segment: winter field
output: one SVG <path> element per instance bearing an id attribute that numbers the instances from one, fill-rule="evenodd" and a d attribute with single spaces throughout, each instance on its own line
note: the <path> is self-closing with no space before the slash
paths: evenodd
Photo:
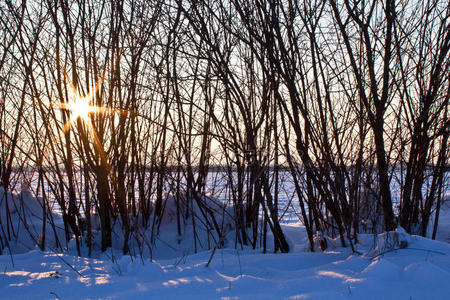
<path id="1" fill-rule="evenodd" d="M 337 249 L 323 253 L 311 253 L 300 251 L 287 254 L 263 254 L 258 251 L 238 251 L 230 248 L 217 250 L 210 266 L 205 267 L 211 252 L 205 252 L 180 258 L 142 262 L 131 260 L 129 256 L 119 258 L 113 263 L 106 254 L 98 259 L 79 258 L 68 254 L 60 255 L 34 250 L 28 253 L 14 256 L 14 267 L 6 254 L 0 257 L 2 269 L 1 278 L 2 299 L 222 299 L 429 299 L 447 299 L 450 289 L 448 285 L 450 274 L 450 244 L 417 237 L 404 236 L 411 242 L 407 248 L 386 253 L 377 257 L 371 248 L 372 237 L 367 236 L 358 247 L 362 255 L 351 254 L 349 249 Z M 301 234 L 301 228 L 296 227 L 289 232 L 291 238 Z"/>
<path id="2" fill-rule="evenodd" d="M 269 232 L 267 253 L 238 245 L 231 229 L 222 248 L 207 239 L 206 233 L 199 231 L 198 244 L 198 253 L 195 254 L 192 224 L 186 223 L 182 237 L 177 235 L 175 222 L 170 216 L 170 202 L 167 219 L 161 225 L 160 233 L 151 246 L 130 246 L 130 256 L 122 256 L 120 249 L 120 239 L 113 239 L 113 247 L 104 252 L 94 251 L 92 258 L 88 258 L 86 246 L 82 249 L 83 257 L 78 257 L 72 242 L 63 254 L 52 250 L 56 245 L 48 229 L 49 250 L 42 252 L 28 233 L 40 233 L 40 206 L 37 199 L 26 193 L 10 197 L 10 207 L 15 207 L 13 223 L 19 224 L 17 228 L 19 238 L 11 243 L 11 254 L 7 249 L 0 257 L 0 299 L 322 299 L 447 299 L 450 292 L 450 201 L 447 193 L 441 210 L 436 241 L 418 236 L 409 235 L 400 228 L 396 231 L 377 235 L 361 234 L 354 254 L 349 247 L 343 249 L 337 240 L 329 239 L 329 246 L 326 252 L 309 252 L 305 229 L 300 222 L 294 223 L 295 206 L 287 212 L 286 221 L 283 226 L 291 251 L 286 254 L 273 254 L 273 243 Z M 62 223 L 61 216 L 54 214 L 54 223 Z M 280 208 L 285 210 L 289 196 L 285 197 Z M 27 218 L 28 227 L 22 226 L 19 218 Z M 62 241 L 64 232 L 60 228 Z"/>
<path id="3" fill-rule="evenodd" d="M 252 299 L 396 299 L 407 300 L 450 299 L 450 0 L 323 0 L 285 1 L 209 0 L 192 1 L 173 0 L 0 0 L 0 299 Z"/>

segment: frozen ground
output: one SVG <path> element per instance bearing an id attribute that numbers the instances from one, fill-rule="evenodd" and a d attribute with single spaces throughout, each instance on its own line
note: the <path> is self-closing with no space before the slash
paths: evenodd
<path id="1" fill-rule="evenodd" d="M 359 249 L 363 254 L 353 254 L 347 249 L 339 248 L 323 253 L 300 252 L 285 254 L 263 254 L 257 251 L 239 251 L 232 249 L 218 249 L 209 267 L 205 266 L 212 252 L 208 251 L 182 258 L 152 262 L 132 261 L 129 256 L 122 257 L 113 263 L 106 255 L 100 259 L 79 258 L 71 255 L 59 255 L 35 250 L 25 254 L 13 255 L 14 267 L 8 255 L 0 256 L 0 298 L 5 299 L 185 299 L 392 299 L 448 299 L 450 292 L 450 244 L 417 237 L 408 237 L 410 243 L 407 248 L 388 252 L 382 255 L 374 257 L 379 251 L 368 246 L 374 240 L 367 235 Z"/>
<path id="2" fill-rule="evenodd" d="M 34 241 L 23 239 L 27 230 L 39 234 L 40 224 L 39 215 L 32 212 L 40 209 L 29 195 L 20 200 L 26 209 L 21 208 L 30 224 L 29 228 L 17 227 L 22 238 L 11 244 L 16 254 L 10 256 L 7 250 L 0 257 L 0 299 L 198 299 L 407 299 L 450 299 L 450 203 L 444 203 L 441 213 L 437 241 L 405 234 L 400 228 L 397 232 L 376 236 L 370 235 L 360 235 L 360 242 L 357 246 L 358 254 L 352 254 L 350 248 L 340 248 L 338 242 L 329 241 L 328 252 L 307 252 L 308 247 L 304 228 L 298 223 L 283 226 L 292 251 L 288 254 L 262 254 L 261 250 L 235 249 L 231 237 L 224 249 L 217 249 L 208 268 L 206 265 L 211 255 L 211 250 L 193 254 L 190 228 L 186 227 L 182 242 L 177 243 L 179 236 L 174 235 L 176 225 L 169 222 L 164 225 L 153 249 L 154 262 L 138 257 L 120 256 L 120 244 L 104 253 L 94 252 L 95 258 L 80 258 L 74 255 L 73 244 L 65 254 L 56 254 L 51 251 L 41 252 L 38 247 L 30 248 Z M 52 248 L 51 231 L 48 231 L 48 245 Z M 402 241 L 407 241 L 407 248 L 399 249 Z M 12 223 L 20 224 L 16 217 Z M 273 243 L 269 236 L 269 246 Z"/>

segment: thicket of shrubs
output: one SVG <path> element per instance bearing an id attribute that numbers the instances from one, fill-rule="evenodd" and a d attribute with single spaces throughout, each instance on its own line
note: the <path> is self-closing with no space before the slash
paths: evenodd
<path id="1" fill-rule="evenodd" d="M 266 246 L 267 232 L 272 232 L 276 251 L 289 252 L 289 247 L 280 224 L 280 198 L 288 176 L 295 191 L 299 218 L 305 226 L 312 251 L 316 242 L 325 250 L 327 235 L 339 237 L 343 246 L 353 246 L 360 232 L 390 231 L 400 224 L 407 232 L 426 235 L 428 223 L 434 224 L 433 238 L 436 232 L 440 206 L 445 192 L 448 167 L 450 35 L 449 24 L 450 9 L 446 1 L 350 1 L 346 0 L 288 1 L 160 1 L 120 0 L 6 1 L 0 3 L 0 99 L 0 182 L 5 191 L 18 191 L 18 184 L 27 184 L 33 195 L 41 200 L 42 233 L 38 242 L 45 249 L 45 234 L 56 206 L 62 215 L 66 243 L 74 237 L 78 250 L 84 241 L 91 247 L 95 220 L 99 221 L 102 252 L 112 245 L 114 226 L 119 225 L 123 252 L 128 253 L 134 241 L 150 246 L 166 216 L 167 199 L 171 198 L 179 236 L 188 219 L 194 231 L 199 223 L 210 239 L 220 244 L 226 232 L 222 216 L 229 214 L 237 243 L 254 247 Z M 2 193 L 0 246 L 4 249 L 15 234 L 7 193 Z M 77 95 L 87 97 L 91 109 L 74 109 L 71 105 L 78 101 Z M 143 240 L 142 228 L 151 231 L 151 241 Z"/>

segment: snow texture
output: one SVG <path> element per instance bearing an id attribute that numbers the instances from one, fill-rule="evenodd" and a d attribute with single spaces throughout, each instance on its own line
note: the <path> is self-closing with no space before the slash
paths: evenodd
<path id="1" fill-rule="evenodd" d="M 239 247 L 235 249 L 231 231 L 225 247 L 216 251 L 208 268 L 207 264 L 213 250 L 203 250 L 194 255 L 192 243 L 191 229 L 187 226 L 182 237 L 175 234 L 175 224 L 167 220 L 153 246 L 153 262 L 147 257 L 121 255 L 119 244 L 104 253 L 94 252 L 94 258 L 77 257 L 69 243 L 69 250 L 62 254 L 48 250 L 43 252 L 36 246 L 30 251 L 32 240 L 25 247 L 19 240 L 11 242 L 12 256 L 7 249 L 0 257 L 0 299 L 205 299 L 449 299 L 450 291 L 450 246 L 448 239 L 449 210 L 446 204 L 442 209 L 437 241 L 407 234 L 402 228 L 377 235 L 361 233 L 356 249 L 358 253 L 352 253 L 349 247 L 341 249 L 339 241 L 329 240 L 327 252 L 308 252 L 308 242 L 304 227 L 300 224 L 283 225 L 283 229 L 291 247 L 291 253 L 285 254 L 262 253 L 258 250 Z M 27 230 L 40 232 L 39 218 L 32 214 L 41 208 L 32 206 L 31 195 L 23 195 L 18 198 L 25 206 L 30 225 Z M 49 246 L 53 243 L 51 237 L 55 233 L 48 231 Z M 14 219 L 18 214 L 13 208 L 11 213 Z M 268 235 L 268 246 L 274 242 Z M 55 216 L 56 224 L 61 221 Z"/>

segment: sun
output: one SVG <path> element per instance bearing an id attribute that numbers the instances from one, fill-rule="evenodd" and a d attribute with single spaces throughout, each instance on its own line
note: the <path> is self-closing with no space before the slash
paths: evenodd
<path id="1" fill-rule="evenodd" d="M 97 108 L 96 107 L 91 105 L 91 99 L 87 97 L 74 97 L 73 99 L 69 100 L 69 102 L 61 104 L 62 108 L 69 111 L 71 115 L 71 119 L 74 123 L 77 119 L 81 119 L 82 123 L 88 123 L 90 119 L 90 114 L 93 114 L 97 112 Z"/>
<path id="2" fill-rule="evenodd" d="M 63 132 L 65 132 L 75 125 L 79 119 L 83 125 L 85 125 L 88 131 L 92 131 L 93 128 L 91 120 L 91 115 L 94 114 L 107 113 L 109 109 L 92 105 L 95 100 L 95 95 L 101 85 L 103 81 L 103 78 L 96 82 L 91 88 L 86 95 L 81 96 L 78 90 L 67 75 L 65 74 L 66 79 L 66 83 L 69 87 L 68 91 L 68 95 L 67 102 L 63 102 L 58 105 L 61 110 L 69 111 L 69 119 L 66 123 L 64 127 Z"/>
<path id="3" fill-rule="evenodd" d="M 95 106 L 97 93 L 102 85 L 105 77 L 105 74 L 97 81 L 91 87 L 86 94 L 81 95 L 78 89 L 70 79 L 68 75 L 64 72 L 68 94 L 65 102 L 54 103 L 50 103 L 50 105 L 68 112 L 68 119 L 65 123 L 61 133 L 64 134 L 72 128 L 76 128 L 82 132 L 87 133 L 95 139 L 97 139 L 97 135 L 93 125 L 92 118 L 93 115 L 112 115 L 117 113 L 120 114 L 128 114 L 127 110 L 114 109 L 110 107 Z M 80 124 L 84 126 L 80 129 L 75 125 Z"/>
<path id="4" fill-rule="evenodd" d="M 107 156 L 103 147 L 103 145 L 99 138 L 94 123 L 93 116 L 98 115 L 116 115 L 114 114 L 128 115 L 131 111 L 104 106 L 97 106 L 102 101 L 98 101 L 97 96 L 105 78 L 105 74 L 91 86 L 86 93 L 81 94 L 77 88 L 66 73 L 64 72 L 67 95 L 63 102 L 61 99 L 59 102 L 49 102 L 50 106 L 66 112 L 63 116 L 64 126 L 59 133 L 59 138 L 61 141 L 66 134 L 71 130 L 76 130 L 78 134 L 84 142 L 91 143 L 96 151 L 104 161 L 107 161 Z"/>

